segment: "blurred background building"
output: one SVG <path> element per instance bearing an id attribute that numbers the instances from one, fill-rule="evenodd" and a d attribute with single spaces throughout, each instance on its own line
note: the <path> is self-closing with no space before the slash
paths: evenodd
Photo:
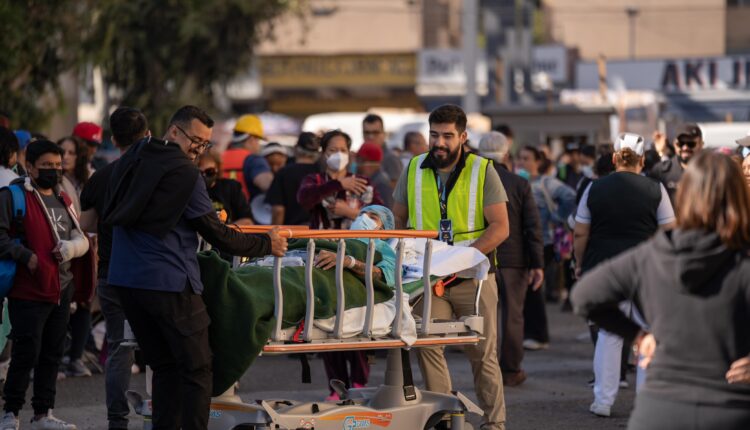
<path id="1" fill-rule="evenodd" d="M 308 0 L 302 10 L 287 14 L 273 24 L 272 37 L 256 46 L 257 57 L 252 67 L 227 86 L 216 107 L 229 119 L 244 112 L 267 112 L 290 133 L 312 115 L 339 112 L 362 113 L 371 110 L 408 115 L 426 112 L 443 103 L 473 104 L 467 109 L 486 115 L 493 125 L 507 124 L 516 130 L 518 144 L 548 142 L 559 145 L 572 140 L 597 144 L 626 129 L 648 135 L 657 128 L 668 132 L 677 122 L 726 123 L 750 122 L 750 32 L 750 1 L 742 0 L 464 0 Z M 80 117 L 102 117 L 102 105 L 94 94 L 99 85 L 92 70 L 78 112 Z"/>

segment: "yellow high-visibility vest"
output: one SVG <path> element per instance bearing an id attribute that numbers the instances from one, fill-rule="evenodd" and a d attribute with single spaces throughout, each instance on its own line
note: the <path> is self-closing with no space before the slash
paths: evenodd
<path id="1" fill-rule="evenodd" d="M 486 227 L 483 211 L 483 200 L 484 184 L 489 160 L 470 153 L 466 158 L 465 164 L 447 198 L 447 217 L 452 223 L 454 245 L 469 246 L 482 235 Z M 409 227 L 419 230 L 438 230 L 441 218 L 440 199 L 434 170 L 430 168 L 420 168 L 428 154 L 422 154 L 412 159 L 409 164 L 407 182 L 408 195 Z"/>

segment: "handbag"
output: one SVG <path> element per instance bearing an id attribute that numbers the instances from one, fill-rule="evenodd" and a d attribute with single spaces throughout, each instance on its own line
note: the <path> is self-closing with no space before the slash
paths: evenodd
<path id="1" fill-rule="evenodd" d="M 0 259 L 0 300 L 6 297 L 13 285 L 17 267 L 17 261 L 10 259 Z M 25 197 L 24 192 L 20 185 L 13 184 L 8 187 L 12 195 L 12 210 L 13 216 L 12 223 L 17 226 L 17 233 L 22 224 L 26 211 Z M 20 243 L 20 237 L 13 240 L 17 243 Z"/>

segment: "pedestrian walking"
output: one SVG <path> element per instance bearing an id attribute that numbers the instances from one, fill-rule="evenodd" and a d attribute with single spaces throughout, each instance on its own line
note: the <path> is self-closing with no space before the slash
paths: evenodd
<path id="1" fill-rule="evenodd" d="M 642 336 L 641 327 L 615 308 L 623 300 L 634 300 L 648 323 L 654 342 L 640 350 L 652 358 L 648 364 L 648 376 L 637 397 L 628 425 L 629 430 L 727 429 L 734 430 L 750 428 L 750 380 L 747 376 L 750 362 L 750 258 L 746 250 L 750 247 L 750 193 L 737 163 L 724 154 L 706 152 L 697 155 L 686 167 L 676 195 L 676 230 L 658 232 L 652 239 L 598 266 L 583 276 L 573 291 L 573 303 L 578 314 L 594 321 L 602 328 L 625 338 Z"/>
<path id="2" fill-rule="evenodd" d="M 528 181 L 509 171 L 506 165 L 511 143 L 502 133 L 493 131 L 483 137 L 479 144 L 480 155 L 490 160 L 498 174 L 508 196 L 507 206 L 509 227 L 509 237 L 497 247 L 498 272 L 496 272 L 499 291 L 498 330 L 498 354 L 504 385 L 515 386 L 522 384 L 526 378 L 526 372 L 522 369 L 524 330 L 523 310 L 527 289 L 540 289 L 544 280 L 543 244 L 538 210 Z"/>
<path id="3" fill-rule="evenodd" d="M 660 183 L 640 175 L 644 164 L 645 142 L 641 136 L 630 133 L 622 133 L 615 141 L 613 159 L 617 171 L 590 183 L 584 192 L 576 213 L 574 244 L 576 259 L 576 277 L 591 270 L 599 264 L 647 240 L 656 233 L 659 228 L 670 229 L 674 226 L 675 216 L 666 190 Z M 595 378 L 593 387 L 594 401 L 589 408 L 591 412 L 600 416 L 609 416 L 619 390 L 623 338 L 600 328 L 597 335 L 593 364 Z M 633 306 L 629 301 L 621 305 L 629 309 Z M 642 319 L 633 309 L 634 318 Z"/>

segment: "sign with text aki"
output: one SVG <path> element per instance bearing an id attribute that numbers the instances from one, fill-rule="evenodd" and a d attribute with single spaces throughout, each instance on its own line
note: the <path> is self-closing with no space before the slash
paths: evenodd
<path id="1" fill-rule="evenodd" d="M 266 56 L 260 58 L 259 65 L 262 84 L 264 88 L 281 89 L 359 86 L 382 86 L 405 87 L 414 86 L 416 81 L 416 59 L 415 54 L 355 55 L 297 56 Z"/>
<path id="2" fill-rule="evenodd" d="M 667 93 L 687 93 L 711 90 L 750 90 L 750 56 L 734 56 L 675 60 L 613 61 L 607 63 L 607 77 L 609 87 L 613 89 L 623 85 L 629 90 L 655 90 Z M 577 65 L 577 88 L 582 89 L 594 89 L 598 87 L 597 63 L 583 62 Z"/>

